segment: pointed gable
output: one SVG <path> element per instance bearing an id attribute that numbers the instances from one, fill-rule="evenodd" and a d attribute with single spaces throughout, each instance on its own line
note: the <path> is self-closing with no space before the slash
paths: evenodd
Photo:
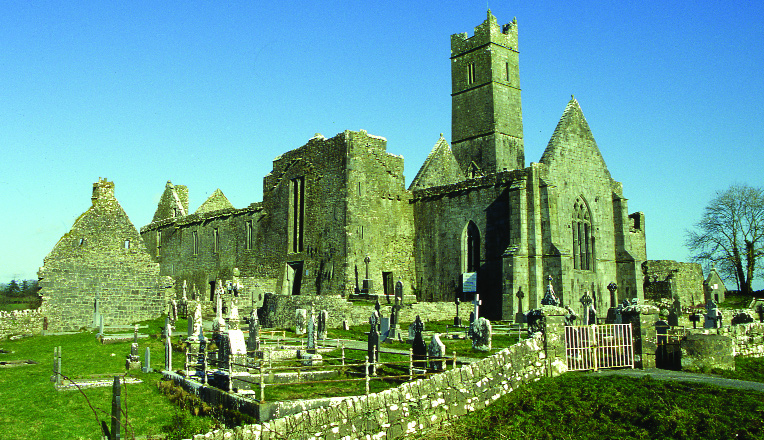
<path id="1" fill-rule="evenodd" d="M 539 162 L 555 168 L 560 165 L 559 162 L 575 163 L 578 168 L 583 170 L 592 171 L 596 168 L 601 168 L 608 177 L 610 177 L 607 167 L 577 100 L 572 96 L 564 111 L 562 116 Z"/>
<path id="2" fill-rule="evenodd" d="M 441 136 L 434 146 L 421 168 L 409 187 L 409 191 L 420 189 L 451 184 L 464 180 L 464 176 L 448 144 L 441 133 Z"/>
<path id="3" fill-rule="evenodd" d="M 172 218 L 188 215 L 188 190 L 186 186 L 180 185 L 174 186 L 171 181 L 168 181 L 164 192 L 161 197 L 154 215 L 152 222 Z"/>
<path id="4" fill-rule="evenodd" d="M 234 209 L 234 207 L 229 201 L 220 189 L 216 189 L 210 197 L 197 209 L 195 213 L 198 214 L 225 209 Z"/>

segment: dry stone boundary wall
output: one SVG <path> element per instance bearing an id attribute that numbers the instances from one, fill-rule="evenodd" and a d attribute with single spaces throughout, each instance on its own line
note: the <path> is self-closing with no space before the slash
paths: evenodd
<path id="1" fill-rule="evenodd" d="M 262 440 L 274 438 L 306 439 L 319 438 L 332 439 L 397 438 L 407 433 L 413 433 L 486 407 L 500 397 L 515 390 L 520 385 L 537 380 L 548 373 L 547 362 L 542 334 L 537 333 L 532 337 L 483 360 L 422 379 L 403 384 L 399 387 L 366 396 L 355 396 L 326 407 L 313 409 L 264 423 L 211 432 L 194 436 L 194 440 L 209 439 L 213 440 L 233 438 L 244 440 Z"/>
<path id="2" fill-rule="evenodd" d="M 0 340 L 19 335 L 38 335 L 42 333 L 44 317 L 39 309 L 26 309 L 7 312 L 5 311 L 0 311 Z"/>

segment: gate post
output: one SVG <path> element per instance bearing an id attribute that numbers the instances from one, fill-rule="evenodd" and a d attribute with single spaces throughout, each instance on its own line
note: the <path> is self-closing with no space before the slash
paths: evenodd
<path id="1" fill-rule="evenodd" d="M 622 310 L 623 323 L 632 323 L 632 332 L 634 351 L 634 364 L 635 368 L 647 369 L 656 367 L 657 335 L 655 324 L 659 319 L 659 310 L 657 307 L 648 305 L 631 305 Z"/>
<path id="2" fill-rule="evenodd" d="M 542 306 L 546 324 L 544 332 L 544 338 L 547 366 L 547 375 L 551 377 L 558 376 L 567 371 L 564 332 L 565 334 L 565 318 L 566 310 L 558 307 Z"/>

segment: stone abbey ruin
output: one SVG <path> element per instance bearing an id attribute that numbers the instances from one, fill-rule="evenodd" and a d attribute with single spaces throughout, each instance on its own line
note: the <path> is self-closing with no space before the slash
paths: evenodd
<path id="1" fill-rule="evenodd" d="M 216 280 L 235 280 L 243 307 L 258 307 L 278 322 L 277 314 L 317 300 L 333 303 L 327 307 L 340 311 L 353 295 L 382 295 L 389 299 L 398 280 L 405 284 L 406 294 L 420 302 L 470 301 L 473 290 L 480 295 L 482 317 L 511 321 L 540 306 L 549 277 L 562 303 L 581 308 L 577 298 L 589 291 L 596 309 L 603 311 L 630 298 L 644 299 L 646 287 L 699 303 L 695 291 L 702 290 L 702 274 L 681 285 L 668 279 L 681 278 L 685 272 L 646 262 L 645 217 L 641 212 L 630 213 L 621 183 L 612 178 L 576 98 L 569 100 L 540 160 L 526 167 L 524 154 L 517 22 L 499 25 L 490 11 L 486 20 L 475 28 L 473 37 L 464 33 L 451 35 L 452 107 L 452 145 L 441 136 L 409 187 L 405 187 L 402 157 L 386 151 L 386 139 L 362 131 L 345 131 L 327 139 L 318 133 L 304 145 L 278 156 L 263 181 L 263 200 L 235 209 L 219 189 L 194 212 L 190 210 L 187 187 L 168 182 L 151 223 L 136 230 L 114 196 L 114 183 L 102 179 L 93 185 L 93 203 L 45 259 L 39 273 L 44 315 L 51 329 L 69 330 L 94 325 L 94 311 L 103 316 L 106 325 L 123 325 L 163 313 L 171 298 L 180 298 L 182 284 L 188 285 L 189 299 L 203 302 L 206 311 L 211 311 Z M 612 295 L 607 286 L 615 282 L 619 288 Z"/>

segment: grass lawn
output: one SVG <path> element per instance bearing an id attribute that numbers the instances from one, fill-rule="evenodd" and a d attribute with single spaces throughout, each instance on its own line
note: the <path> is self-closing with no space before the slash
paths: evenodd
<path id="1" fill-rule="evenodd" d="M 657 381 L 648 377 L 638 379 L 615 376 L 595 376 L 578 373 L 568 373 L 555 378 L 543 378 L 499 399 L 489 407 L 461 418 L 455 424 L 408 437 L 412 439 L 442 440 L 473 439 L 696 439 L 764 439 L 764 393 L 729 389 L 694 383 Z M 742 379 L 751 380 L 750 373 L 761 379 L 764 374 L 764 359 L 741 359 L 736 364 Z"/>

